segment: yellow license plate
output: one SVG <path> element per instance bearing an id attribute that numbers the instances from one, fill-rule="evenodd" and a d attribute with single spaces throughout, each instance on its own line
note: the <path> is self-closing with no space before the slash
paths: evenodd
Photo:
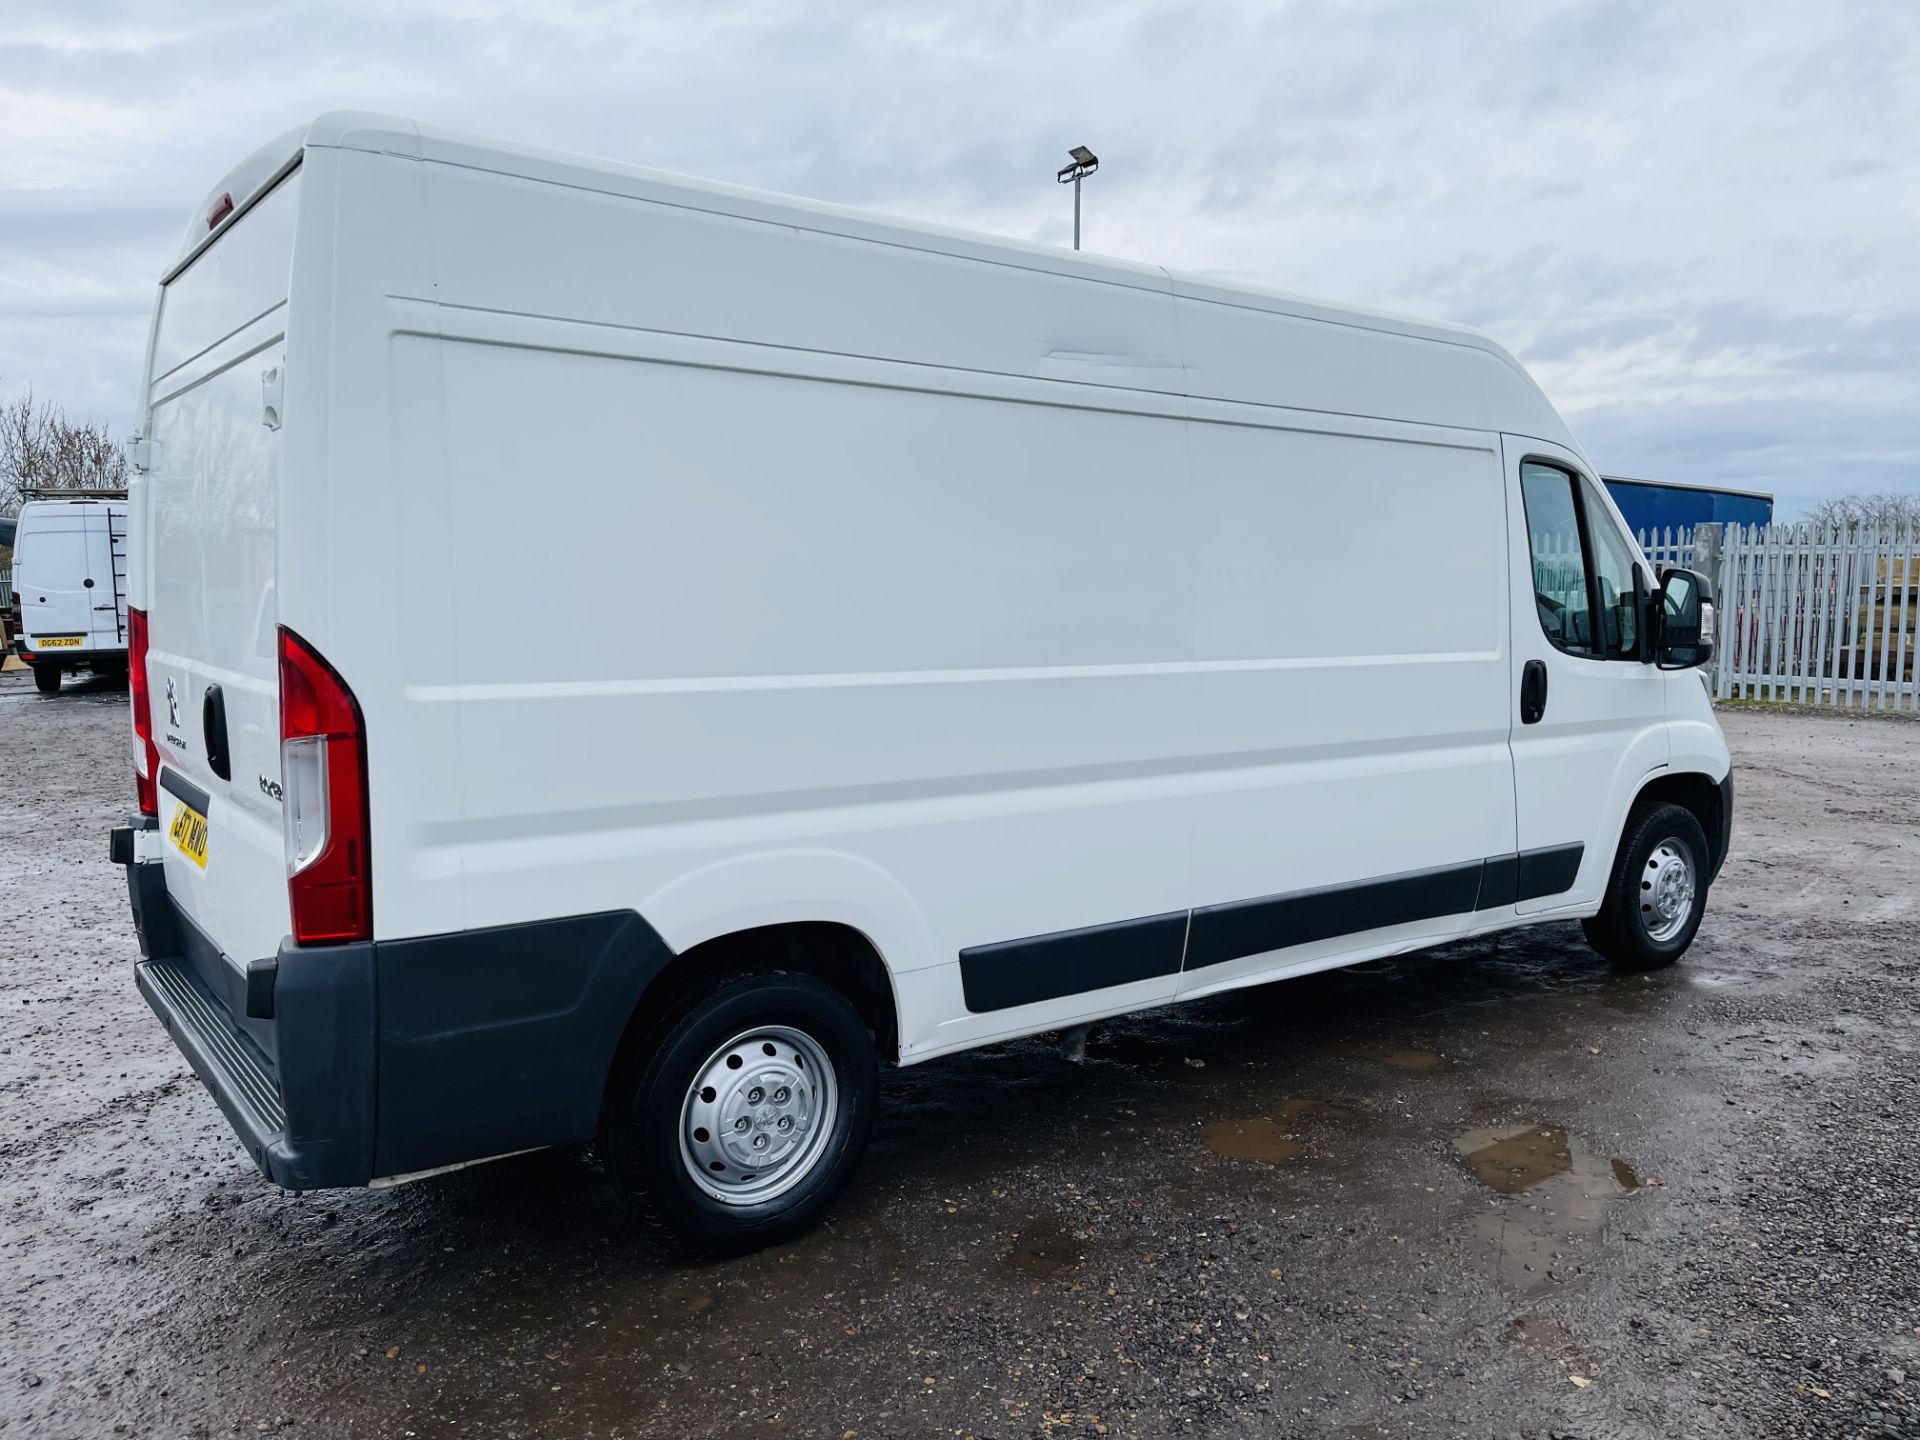
<path id="1" fill-rule="evenodd" d="M 48 637 L 30 639 L 29 644 L 30 648 L 40 649 L 69 647 L 74 648 L 80 647 L 83 642 L 81 637 Z"/>
<path id="2" fill-rule="evenodd" d="M 169 839 L 188 859 L 204 870 L 207 862 L 208 823 L 206 817 L 184 802 L 179 802 L 169 829 Z"/>

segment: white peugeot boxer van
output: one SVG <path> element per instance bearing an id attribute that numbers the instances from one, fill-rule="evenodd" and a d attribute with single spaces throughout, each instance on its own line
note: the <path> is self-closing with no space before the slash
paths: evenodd
<path id="1" fill-rule="evenodd" d="M 616 1182 L 681 1231 L 736 1246 L 789 1235 L 819 1215 L 854 1169 L 874 1112 L 877 1068 L 1521 925 L 1573 918 L 1621 966 L 1662 966 L 1686 950 L 1729 841 L 1730 760 L 1699 673 L 1712 630 L 1701 578 L 1652 574 L 1571 434 L 1512 357 L 1477 335 L 1086 256 L 470 138 L 386 117 L 336 112 L 276 141 L 231 172 L 200 207 L 157 293 L 132 491 L 133 753 L 140 817 L 116 836 L 144 946 L 136 980 L 267 1176 L 288 1188 L 377 1185 L 532 1148 L 597 1141 Z"/>
<path id="2" fill-rule="evenodd" d="M 66 495 L 37 491 L 20 509 L 13 551 L 9 628 L 17 655 L 32 668 L 37 688 L 44 694 L 58 691 L 64 673 L 82 669 L 122 672 L 128 664 L 128 504 L 119 491 Z"/>

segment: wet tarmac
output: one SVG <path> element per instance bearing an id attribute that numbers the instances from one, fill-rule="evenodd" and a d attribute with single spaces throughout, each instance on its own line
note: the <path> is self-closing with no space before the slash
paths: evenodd
<path id="1" fill-rule="evenodd" d="M 870 1158 L 827 1225 L 798 1243 L 721 1264 L 667 1251 L 631 1224 L 586 1155 L 546 1152 L 388 1191 L 287 1195 L 261 1181 L 132 988 L 130 923 L 104 840 L 128 793 L 123 697 L 91 683 L 42 699 L 11 673 L 0 689 L 0 1435 L 502 1436 L 1631 1436 L 1920 1435 L 1920 724 L 1741 712 L 1724 718 L 1741 767 L 1737 841 L 1692 954 L 1672 971 L 1619 977 L 1562 924 L 1264 988 L 1096 1028 L 1079 1064 L 1046 1040 L 1000 1047 L 891 1074 Z"/>

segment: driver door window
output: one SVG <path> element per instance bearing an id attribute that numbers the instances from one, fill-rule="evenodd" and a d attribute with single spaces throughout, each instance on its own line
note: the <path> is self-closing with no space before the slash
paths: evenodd
<path id="1" fill-rule="evenodd" d="M 1536 609 L 1543 629 L 1553 646 L 1572 655 L 1597 658 L 1590 615 L 1590 573 L 1573 477 L 1561 469 L 1529 461 L 1521 466 L 1521 481 L 1530 542 Z"/>
<path id="2" fill-rule="evenodd" d="M 1642 599 L 1632 549 L 1614 525 L 1610 514 L 1589 485 L 1562 468 L 1528 461 L 1521 466 L 1521 481 L 1530 542 L 1536 610 L 1547 638 L 1557 649 L 1583 658 L 1636 660 L 1639 656 Z"/>
<path id="3" fill-rule="evenodd" d="M 1597 587 L 1600 622 L 1598 635 L 1601 659 L 1638 660 L 1641 602 L 1631 548 L 1614 525 L 1611 515 L 1589 485 L 1581 485 L 1589 535 L 1592 542 L 1592 566 Z"/>

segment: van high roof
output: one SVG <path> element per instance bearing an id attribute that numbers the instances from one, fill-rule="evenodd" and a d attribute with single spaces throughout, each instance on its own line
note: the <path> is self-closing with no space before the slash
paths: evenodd
<path id="1" fill-rule="evenodd" d="M 169 279 L 296 164 L 306 148 L 333 148 L 445 163 L 469 169 L 734 216 L 739 218 L 1153 291 L 1391 336 L 1461 347 L 1491 357 L 1507 375 L 1489 387 L 1486 428 L 1539 436 L 1582 453 L 1546 397 L 1512 354 L 1489 337 L 1463 326 L 1313 300 L 1259 285 L 907 219 L 619 162 L 488 139 L 375 112 L 339 110 L 284 133 L 244 160 L 213 188 L 191 218 Z"/>

